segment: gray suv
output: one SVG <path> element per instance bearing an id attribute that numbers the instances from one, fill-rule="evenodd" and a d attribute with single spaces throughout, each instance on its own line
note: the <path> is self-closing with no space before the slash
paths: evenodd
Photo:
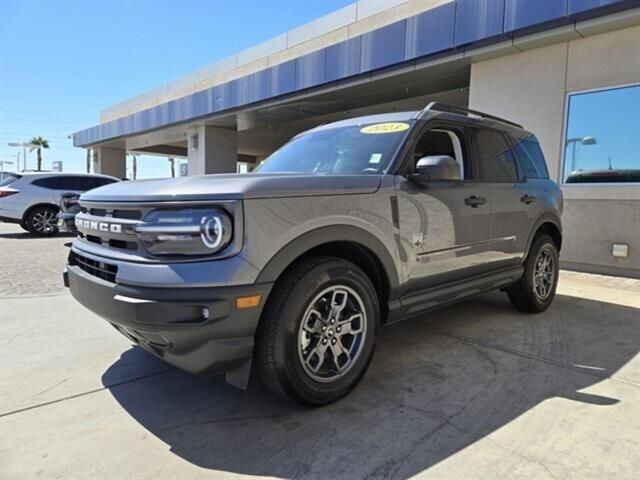
<path id="1" fill-rule="evenodd" d="M 543 155 L 535 136 L 517 124 L 475 111 L 434 103 L 422 111 L 369 116 L 323 125 L 299 135 L 270 156 L 254 173 L 217 175 L 113 184 L 82 195 L 76 222 L 80 237 L 73 242 L 64 279 L 75 299 L 105 319 L 132 342 L 189 373 L 226 373 L 227 382 L 245 388 L 253 365 L 271 390 L 307 405 L 324 405 L 348 393 L 363 376 L 370 362 L 380 327 L 490 290 L 502 289 L 519 311 L 542 312 L 553 302 L 558 276 L 558 253 L 562 244 L 561 222 L 562 198 L 560 189 L 548 176 Z"/>

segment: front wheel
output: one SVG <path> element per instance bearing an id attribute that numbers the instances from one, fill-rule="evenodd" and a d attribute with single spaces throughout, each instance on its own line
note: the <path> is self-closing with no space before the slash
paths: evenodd
<path id="1" fill-rule="evenodd" d="M 551 237 L 544 233 L 535 237 L 525 264 L 525 272 L 519 282 L 508 289 L 507 293 L 513 306 L 522 311 L 532 313 L 537 313 L 546 310 L 552 302 L 555 296 L 559 273 L 559 256 L 557 246 Z"/>
<path id="2" fill-rule="evenodd" d="M 256 355 L 261 378 L 273 391 L 306 405 L 319 406 L 335 401 L 355 387 L 366 371 L 373 355 L 379 322 L 380 310 L 376 292 L 369 279 L 360 268 L 348 261 L 331 257 L 311 257 L 301 261 L 285 272 L 285 276 L 276 286 L 263 313 L 257 336 Z"/>

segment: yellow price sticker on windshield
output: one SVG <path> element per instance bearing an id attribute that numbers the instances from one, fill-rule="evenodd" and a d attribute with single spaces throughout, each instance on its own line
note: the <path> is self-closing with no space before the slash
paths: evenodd
<path id="1" fill-rule="evenodd" d="M 364 134 L 383 134 L 399 132 L 409 129 L 410 125 L 408 123 L 400 122 L 391 122 L 387 123 L 383 123 L 371 125 L 362 128 L 360 132 Z"/>

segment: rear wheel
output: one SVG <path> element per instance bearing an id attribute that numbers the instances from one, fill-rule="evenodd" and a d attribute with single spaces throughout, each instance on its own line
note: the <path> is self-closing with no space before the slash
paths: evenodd
<path id="1" fill-rule="evenodd" d="M 276 286 L 265 309 L 257 336 L 256 356 L 261 377 L 267 386 L 277 393 L 306 405 L 319 406 L 335 401 L 355 387 L 366 371 L 373 354 L 379 321 L 379 306 L 376 292 L 368 277 L 356 265 L 341 259 L 330 257 L 311 257 L 299 262 L 286 272 L 284 277 Z"/>
<path id="2" fill-rule="evenodd" d="M 525 272 L 519 282 L 508 289 L 507 293 L 513 306 L 524 312 L 537 313 L 546 310 L 554 299 L 557 286 L 559 271 L 559 256 L 557 246 L 551 237 L 545 234 L 540 234 L 534 238 L 525 266 Z"/>
<path id="3" fill-rule="evenodd" d="M 41 206 L 43 207 L 37 207 L 30 211 L 25 220 L 25 225 L 28 231 L 35 235 L 42 236 L 51 236 L 58 233 L 57 218 L 57 210 L 53 207 Z"/>

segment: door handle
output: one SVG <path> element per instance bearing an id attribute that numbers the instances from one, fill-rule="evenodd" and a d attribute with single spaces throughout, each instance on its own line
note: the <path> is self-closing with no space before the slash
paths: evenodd
<path id="1" fill-rule="evenodd" d="M 474 195 L 471 196 L 466 198 L 465 199 L 465 204 L 473 208 L 477 208 L 478 206 L 483 205 L 486 203 L 486 198 L 482 197 L 478 197 Z"/>
<path id="2" fill-rule="evenodd" d="M 520 199 L 522 203 L 529 204 L 534 203 L 537 199 L 535 196 L 527 194 L 525 194 Z"/>

